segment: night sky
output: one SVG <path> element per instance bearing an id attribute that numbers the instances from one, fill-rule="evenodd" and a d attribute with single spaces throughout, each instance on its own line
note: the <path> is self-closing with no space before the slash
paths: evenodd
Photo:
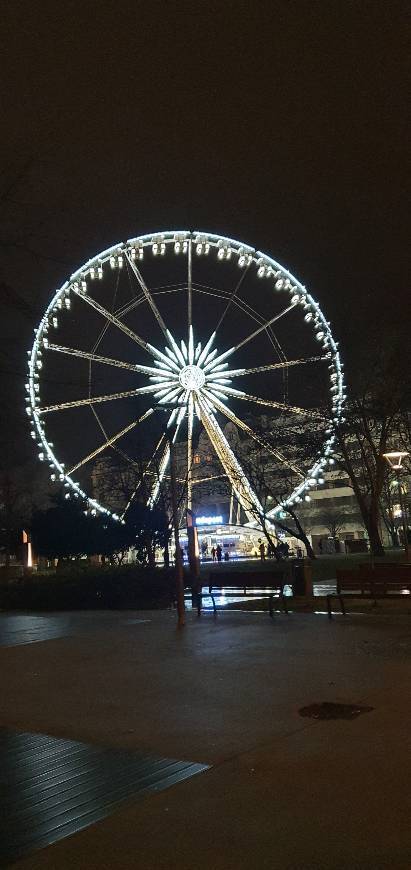
<path id="1" fill-rule="evenodd" d="M 35 324 L 53 290 L 86 258 L 115 242 L 155 229 L 199 228 L 241 239 L 272 255 L 297 275 L 317 297 L 332 324 L 351 377 L 381 330 L 403 328 L 409 317 L 407 194 L 407 108 L 410 5 L 399 2 L 313 2 L 81 3 L 68 1 L 61 4 L 15 2 L 2 11 L 3 45 L 0 84 L 2 109 L 0 223 L 2 345 L 0 349 L 1 389 L 7 418 L 18 423 L 24 402 L 24 367 Z"/>

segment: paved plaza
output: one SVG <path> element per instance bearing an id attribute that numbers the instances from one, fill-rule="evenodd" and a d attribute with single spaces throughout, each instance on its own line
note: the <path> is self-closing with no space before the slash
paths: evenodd
<path id="1" fill-rule="evenodd" d="M 189 611 L 185 629 L 177 631 L 174 611 L 17 615 L 0 614 L 1 704 L 0 725 L 10 740 L 17 733 L 77 741 L 93 752 L 110 751 L 174 761 L 178 765 L 197 765 L 195 775 L 138 796 L 130 792 L 106 816 L 42 849 L 34 843 L 14 867 L 62 870 L 66 868 L 177 868 L 181 869 L 296 868 L 407 868 L 411 867 L 410 796 L 411 754 L 409 717 L 411 697 L 411 616 L 378 608 L 375 613 L 356 613 L 330 621 L 322 614 L 277 614 L 272 622 L 265 613 L 221 611 L 216 621 L 207 612 L 199 620 Z M 300 708 L 325 701 L 366 705 L 374 709 L 353 720 L 320 721 L 300 716 Z M 36 753 L 34 736 L 28 737 L 32 760 Z M 14 777 L 12 762 L 7 767 L 9 787 Z M 7 780 L 1 788 L 7 804 Z"/>

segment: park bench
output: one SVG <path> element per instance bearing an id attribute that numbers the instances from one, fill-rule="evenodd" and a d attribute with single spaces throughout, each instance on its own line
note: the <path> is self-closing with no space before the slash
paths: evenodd
<path id="1" fill-rule="evenodd" d="M 216 590 L 223 590 L 225 598 L 238 596 L 238 589 L 243 590 L 244 597 L 249 593 L 259 597 L 268 597 L 269 614 L 273 619 L 274 598 L 277 594 L 281 600 L 284 611 L 288 613 L 286 598 L 284 594 L 284 586 L 289 582 L 285 571 L 273 573 L 263 572 L 218 571 L 209 574 L 208 581 L 208 593 L 212 600 L 214 616 L 217 617 L 217 608 L 214 594 Z M 202 590 L 198 593 L 197 604 L 198 615 L 201 615 L 203 593 Z"/>
<path id="2" fill-rule="evenodd" d="M 328 617 L 332 619 L 332 599 L 337 598 L 340 604 L 341 611 L 345 616 L 344 598 L 348 597 L 374 600 L 386 598 L 394 598 L 402 596 L 405 589 L 411 592 L 411 565 L 406 563 L 376 563 L 372 565 L 362 565 L 357 569 L 352 570 L 342 569 L 336 569 L 336 592 L 327 595 Z"/>

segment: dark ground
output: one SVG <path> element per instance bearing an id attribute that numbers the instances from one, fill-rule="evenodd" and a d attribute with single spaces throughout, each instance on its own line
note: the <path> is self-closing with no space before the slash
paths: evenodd
<path id="1" fill-rule="evenodd" d="M 199 621 L 189 613 L 186 628 L 178 633 L 173 612 L 146 612 L 142 623 L 138 613 L 98 613 L 0 618 L 4 627 L 14 619 L 14 644 L 28 620 L 39 642 L 4 647 L 0 650 L 1 726 L 212 764 L 211 770 L 138 804 L 131 802 L 108 819 L 19 863 L 20 868 L 132 868 L 225 868 L 278 868 L 318 870 L 357 868 L 408 868 L 411 857 L 409 777 L 411 773 L 409 728 L 411 627 L 409 615 L 353 615 L 330 622 L 322 615 L 277 615 L 273 623 L 266 615 L 222 612 L 216 623 L 207 613 Z M 323 701 L 362 704 L 375 709 L 353 721 L 317 721 L 299 716 L 300 708 Z M 50 628 L 55 638 L 46 639 Z"/>

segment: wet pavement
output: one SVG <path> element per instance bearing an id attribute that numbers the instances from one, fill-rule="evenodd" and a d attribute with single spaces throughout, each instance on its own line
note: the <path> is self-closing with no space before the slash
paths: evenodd
<path id="1" fill-rule="evenodd" d="M 200 619 L 188 611 L 185 629 L 178 631 L 174 611 L 128 612 L 0 616 L 4 644 L 0 649 L 0 725 L 9 733 L 22 732 L 37 781 L 45 783 L 54 751 L 78 758 L 73 742 L 82 746 L 83 759 L 101 751 L 98 800 L 110 810 L 83 830 L 60 829 L 64 838 L 16 862 L 19 870 L 48 870 L 120 868 L 199 870 L 284 870 L 409 869 L 411 862 L 410 810 L 411 746 L 409 719 L 411 707 L 411 618 L 406 611 L 391 613 L 379 608 L 329 620 L 322 614 L 277 613 L 273 621 L 266 614 L 226 609 L 216 621 L 207 611 Z M 115 785 L 117 759 L 126 789 L 133 788 L 123 758 L 130 753 L 138 767 L 148 756 L 166 764 L 172 758 L 186 765 L 210 765 L 210 769 L 157 793 L 127 792 L 127 800 L 114 804 L 109 795 Z M 31 817 L 16 790 L 20 764 L 6 740 L 6 767 L 10 796 L 1 799 L 24 813 L 6 826 L 40 846 L 38 798 Z M 322 704 L 374 709 L 355 718 L 308 718 L 300 716 L 301 709 Z M 77 811 L 58 780 L 49 783 L 50 808 Z M 46 745 L 54 739 L 61 750 Z M 95 787 L 91 770 L 91 792 Z"/>
<path id="2" fill-rule="evenodd" d="M 22 645 L 46 641 L 75 635 L 106 624 L 112 624 L 112 615 L 108 612 L 92 612 L 86 612 L 47 614 L 14 614 L 0 613 L 0 646 L 11 646 Z M 128 621 L 134 624 L 143 623 L 147 621 L 144 616 L 136 618 Z M 127 625 L 127 617 L 124 621 Z"/>

